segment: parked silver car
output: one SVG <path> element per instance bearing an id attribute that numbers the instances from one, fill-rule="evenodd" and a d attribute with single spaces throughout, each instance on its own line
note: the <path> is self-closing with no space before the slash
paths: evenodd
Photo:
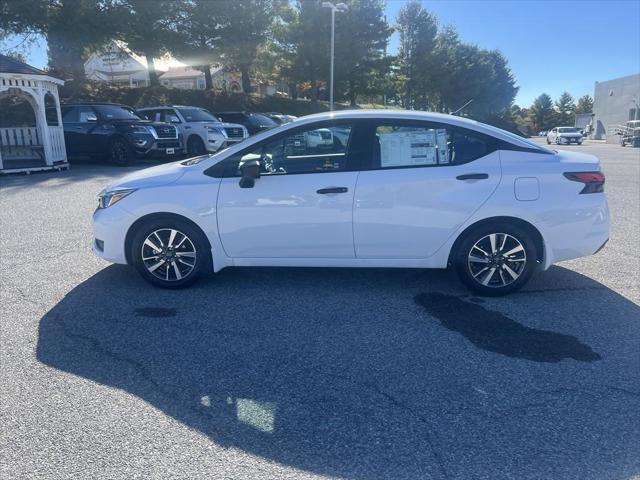
<path id="1" fill-rule="evenodd" d="M 561 144 L 567 144 L 574 143 L 579 145 L 583 142 L 583 137 L 582 133 L 578 128 L 574 127 L 555 127 L 548 132 L 546 136 L 547 145 L 553 143 L 560 145 Z"/>

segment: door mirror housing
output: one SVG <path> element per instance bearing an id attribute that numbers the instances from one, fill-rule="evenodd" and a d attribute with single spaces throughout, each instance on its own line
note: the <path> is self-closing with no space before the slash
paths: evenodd
<path id="1" fill-rule="evenodd" d="M 242 176 L 239 183 L 240 188 L 253 188 L 255 185 L 255 180 L 260 178 L 260 161 L 257 159 L 251 159 L 242 163 L 240 167 L 241 172 Z"/>

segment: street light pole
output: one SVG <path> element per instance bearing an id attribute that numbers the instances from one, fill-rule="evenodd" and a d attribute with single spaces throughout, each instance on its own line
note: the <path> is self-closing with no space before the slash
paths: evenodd
<path id="1" fill-rule="evenodd" d="M 346 4 L 342 3 L 335 5 L 330 2 L 323 2 L 321 6 L 331 9 L 331 35 L 330 58 L 330 90 L 329 101 L 330 111 L 333 111 L 334 103 L 334 62 L 335 40 L 335 11 L 345 12 L 348 8 Z"/>

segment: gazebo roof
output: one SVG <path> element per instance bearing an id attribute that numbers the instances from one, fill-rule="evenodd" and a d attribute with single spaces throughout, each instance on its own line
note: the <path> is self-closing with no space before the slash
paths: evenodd
<path id="1" fill-rule="evenodd" d="M 27 75 L 33 75 L 46 76 L 50 78 L 54 78 L 49 73 L 31 66 L 25 63 L 19 61 L 7 56 L 0 54 L 0 73 L 13 73 Z"/>

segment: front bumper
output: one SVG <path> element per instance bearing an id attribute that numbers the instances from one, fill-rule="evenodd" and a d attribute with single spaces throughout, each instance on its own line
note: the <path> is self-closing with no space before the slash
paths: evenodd
<path id="1" fill-rule="evenodd" d="M 128 141 L 138 157 L 160 157 L 169 158 L 182 154 L 184 149 L 181 138 L 156 138 L 152 135 L 136 134 L 132 134 L 128 136 Z"/>
<path id="2" fill-rule="evenodd" d="M 558 142 L 562 144 L 567 144 L 574 143 L 578 144 L 582 143 L 583 139 L 582 137 L 558 137 Z"/>
<path id="3" fill-rule="evenodd" d="M 103 209 L 99 209 L 94 212 L 92 224 L 93 228 L 93 232 L 92 251 L 98 256 L 113 263 L 126 264 L 125 243 L 126 233 L 135 220 L 134 216 L 125 211 L 116 204 L 108 208 Z"/>

